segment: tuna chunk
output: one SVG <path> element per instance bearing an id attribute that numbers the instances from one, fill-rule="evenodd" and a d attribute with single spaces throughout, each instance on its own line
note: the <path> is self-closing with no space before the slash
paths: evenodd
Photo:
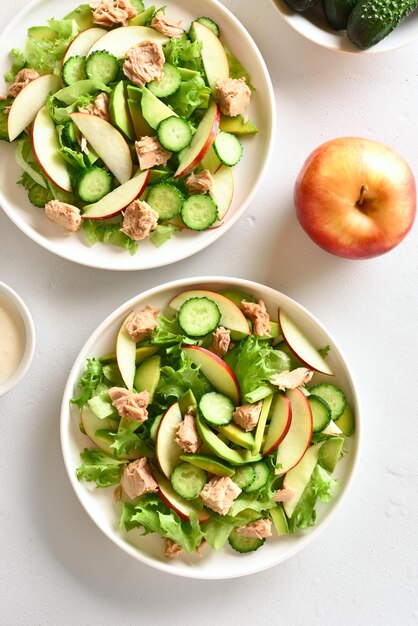
<path id="1" fill-rule="evenodd" d="M 181 547 L 172 540 L 166 537 L 165 542 L 165 557 L 171 560 L 179 556 L 183 551 Z"/>
<path id="2" fill-rule="evenodd" d="M 207 507 L 222 515 L 226 515 L 232 506 L 234 501 L 242 491 L 229 477 L 222 477 L 214 476 L 205 486 L 200 493 L 200 496 Z"/>
<path id="3" fill-rule="evenodd" d="M 262 401 L 254 404 L 246 404 L 239 407 L 233 412 L 233 421 L 238 425 L 242 427 L 245 431 L 249 431 L 253 430 L 256 426 L 258 422 L 260 415 L 262 407 Z"/>
<path id="4" fill-rule="evenodd" d="M 210 350 L 218 356 L 221 357 L 227 353 L 231 343 L 230 336 L 230 331 L 221 326 L 213 332 L 212 337 L 212 342 L 210 348 Z"/>
<path id="5" fill-rule="evenodd" d="M 277 502 L 287 502 L 291 500 L 292 500 L 295 495 L 295 491 L 292 488 L 288 487 L 286 488 L 280 489 L 275 492 L 274 497 L 274 501 Z"/>
<path id="6" fill-rule="evenodd" d="M 109 96 L 105 93 L 100 93 L 96 98 L 94 102 L 84 107 L 80 107 L 78 112 L 86 113 L 91 115 L 95 115 L 107 121 L 110 119 L 109 112 Z"/>
<path id="7" fill-rule="evenodd" d="M 125 418 L 129 421 L 135 421 L 141 423 L 147 420 L 148 416 L 147 406 L 148 406 L 150 398 L 148 391 L 144 391 L 140 393 L 135 393 L 125 388 L 117 387 L 112 387 L 108 392 L 113 405 L 117 410 L 120 416 Z"/>
<path id="8" fill-rule="evenodd" d="M 130 49 L 127 54 L 127 58 L 123 66 L 123 71 L 127 78 L 135 84 L 142 87 L 147 83 L 154 80 L 160 80 L 162 77 L 162 70 L 165 60 L 164 54 L 161 45 L 155 42 L 147 41 L 143 41 Z"/>
<path id="9" fill-rule="evenodd" d="M 246 302 L 248 301 L 242 301 L 241 305 L 241 309 L 246 316 L 253 322 L 253 334 L 260 336 L 265 336 L 271 334 L 271 329 L 270 318 L 265 306 L 264 301 L 260 299 L 258 303 Z"/>
<path id="10" fill-rule="evenodd" d="M 7 93 L 9 96 L 16 97 L 27 84 L 40 76 L 36 70 L 29 68 L 24 68 L 17 73 L 13 83 L 8 87 Z"/>
<path id="11" fill-rule="evenodd" d="M 165 164 L 171 158 L 171 153 L 165 150 L 158 141 L 156 137 L 144 136 L 141 139 L 135 142 L 135 147 L 141 171 L 143 170 L 149 169 L 159 165 Z"/>
<path id="12" fill-rule="evenodd" d="M 181 26 L 182 20 L 175 21 L 167 17 L 162 11 L 158 11 L 153 18 L 150 25 L 158 31 L 167 37 L 172 38 L 177 38 L 182 36 L 184 32 Z"/>
<path id="13" fill-rule="evenodd" d="M 309 382 L 312 378 L 314 374 L 313 371 L 303 367 L 290 371 L 286 370 L 272 376 L 270 380 L 271 383 L 276 386 L 283 391 L 286 389 L 294 389 L 303 385 Z"/>
<path id="14" fill-rule="evenodd" d="M 90 4 L 90 6 L 93 10 L 93 22 L 98 25 L 106 27 L 111 27 L 115 25 L 123 26 L 127 26 L 128 20 L 136 16 L 137 12 L 134 6 L 127 0 L 93 0 Z"/>
<path id="15" fill-rule="evenodd" d="M 209 170 L 206 169 L 201 172 L 193 173 L 185 180 L 185 184 L 190 194 L 203 194 L 209 191 L 213 184 L 213 178 Z"/>
<path id="16" fill-rule="evenodd" d="M 216 96 L 222 113 L 225 115 L 234 117 L 240 114 L 244 113 L 250 102 L 251 92 L 245 81 L 243 78 L 237 79 L 226 78 L 217 82 L 216 87 Z"/>
<path id="17" fill-rule="evenodd" d="M 195 410 L 193 406 L 189 407 L 183 420 L 177 428 L 175 441 L 186 453 L 196 453 L 202 445 L 202 441 L 197 430 L 195 416 Z"/>
<path id="18" fill-rule="evenodd" d="M 241 526 L 236 529 L 238 534 L 242 535 L 243 537 L 263 539 L 272 536 L 271 521 L 270 519 L 260 519 L 251 523 Z"/>
<path id="19" fill-rule="evenodd" d="M 134 341 L 137 342 L 141 341 L 147 337 L 153 332 L 157 325 L 157 314 L 159 313 L 159 309 L 147 305 L 146 307 L 139 311 L 132 314 L 126 323 L 125 327 L 127 332 Z"/>
<path id="20" fill-rule="evenodd" d="M 134 499 L 141 496 L 146 493 L 157 492 L 158 490 L 158 485 L 151 472 L 150 466 L 146 457 L 144 457 L 128 464 L 125 468 L 122 475 L 121 484 L 124 491 L 129 498 Z"/>
<path id="21" fill-rule="evenodd" d="M 157 227 L 158 221 L 158 213 L 149 206 L 145 201 L 135 200 L 125 209 L 122 227 L 122 230 L 127 236 L 136 241 L 142 240 L 149 236 L 151 232 Z"/>
<path id="22" fill-rule="evenodd" d="M 52 200 L 46 204 L 44 209 L 46 217 L 53 222 L 63 227 L 71 234 L 76 232 L 81 227 L 81 217 L 79 208 L 75 206 L 56 200 Z"/>

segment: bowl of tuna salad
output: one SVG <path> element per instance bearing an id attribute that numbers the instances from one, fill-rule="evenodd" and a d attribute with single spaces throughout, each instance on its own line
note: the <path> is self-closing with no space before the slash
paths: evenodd
<path id="1" fill-rule="evenodd" d="M 138 561 L 164 572 L 191 578 L 230 578 L 255 573 L 281 563 L 307 546 L 335 515 L 350 489 L 358 459 L 361 430 L 360 411 L 353 377 L 337 343 L 311 313 L 285 295 L 259 283 L 230 278 L 208 277 L 175 281 L 144 292 L 116 309 L 90 336 L 75 361 L 64 392 L 61 415 L 61 445 L 68 476 L 80 502 L 95 524 L 111 541 Z"/>
<path id="2" fill-rule="evenodd" d="M 53 253 L 83 265 L 114 270 L 136 270 L 162 266 L 186 258 L 211 244 L 238 220 L 255 195 L 267 167 L 275 131 L 275 99 L 267 68 L 252 38 L 234 16 L 218 2 L 203 0 L 197 5 L 191 0 L 174 0 L 166 6 L 149 5 L 141 0 L 94 0 L 89 4 L 78 5 L 72 0 L 39 0 L 29 3 L 2 32 L 0 67 L 5 78 L 0 105 L 0 152 L 4 166 L 0 174 L 0 204 L 6 213 L 26 235 Z"/>

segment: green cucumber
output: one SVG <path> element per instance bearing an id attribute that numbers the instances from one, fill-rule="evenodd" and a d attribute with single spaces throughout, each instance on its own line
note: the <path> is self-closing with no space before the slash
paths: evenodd
<path id="1" fill-rule="evenodd" d="M 319 397 L 327 403 L 331 411 L 331 419 L 334 420 L 341 416 L 344 411 L 346 404 L 346 399 L 342 390 L 329 383 L 320 383 L 319 385 L 309 388 L 309 392 Z"/>
<path id="2" fill-rule="evenodd" d="M 350 15 L 347 26 L 347 35 L 352 42 L 361 49 L 366 49 L 375 45 L 388 35 L 414 10 L 418 7 L 418 0 L 360 0 L 355 6 Z"/>
<path id="3" fill-rule="evenodd" d="M 263 545 L 266 539 L 254 538 L 246 537 L 237 532 L 235 527 L 231 532 L 228 540 L 231 547 L 236 551 L 240 553 L 247 553 L 255 551 Z"/>
<path id="4" fill-rule="evenodd" d="M 179 88 L 182 81 L 181 75 L 177 68 L 169 63 L 165 63 L 162 69 L 162 78 L 158 80 L 154 80 L 148 83 L 147 87 L 156 97 L 161 98 L 167 97 L 175 93 Z"/>
<path id="5" fill-rule="evenodd" d="M 112 186 L 112 179 L 109 173 L 102 168 L 93 166 L 82 170 L 78 175 L 77 188 L 77 193 L 81 200 L 88 203 L 96 202 L 109 193 L 110 193 Z"/>
<path id="6" fill-rule="evenodd" d="M 310 8 L 314 7 L 318 2 L 318 0 L 285 0 L 286 4 L 291 8 L 296 11 L 301 12 L 303 12 Z"/>
<path id="7" fill-rule="evenodd" d="M 182 207 L 181 214 L 182 219 L 185 225 L 192 230 L 199 231 L 205 230 L 212 226 L 218 218 L 218 209 L 215 203 L 209 195 L 203 194 L 194 194 L 186 199 Z"/>
<path id="8" fill-rule="evenodd" d="M 180 190 L 172 184 L 163 182 L 164 183 L 158 183 L 152 186 L 147 197 L 147 203 L 156 211 L 157 211 L 161 220 L 168 220 L 179 214 L 184 201 L 184 197 Z"/>
<path id="9" fill-rule="evenodd" d="M 35 183 L 28 191 L 28 198 L 32 205 L 38 208 L 44 208 L 47 203 L 53 199 L 53 196 L 50 190 L 43 187 Z"/>
<path id="10" fill-rule="evenodd" d="M 255 478 L 253 482 L 247 487 L 244 490 L 245 493 L 251 493 L 255 492 L 259 490 L 266 485 L 270 476 L 270 470 L 267 464 L 263 461 L 258 461 L 260 462 L 254 464 L 253 468 L 255 472 Z"/>
<path id="11" fill-rule="evenodd" d="M 208 424 L 216 427 L 228 425 L 232 420 L 232 415 L 235 409 L 235 407 L 231 400 L 226 396 L 218 392 L 210 392 L 203 395 L 200 401 L 199 406 L 200 413 Z"/>
<path id="12" fill-rule="evenodd" d="M 179 325 L 186 335 L 193 337 L 201 337 L 206 335 L 215 330 L 219 325 L 221 318 L 221 314 L 218 306 L 214 301 L 204 297 L 194 297 L 187 300 L 183 303 L 179 310 L 178 317 L 178 321 Z"/>
<path id="13" fill-rule="evenodd" d="M 89 79 L 95 79 L 107 85 L 115 80 L 119 73 L 120 68 L 119 63 L 115 56 L 104 50 L 99 50 L 92 53 L 87 59 L 85 65 L 85 70 L 86 74 Z"/>
<path id="14" fill-rule="evenodd" d="M 172 486 L 176 493 L 187 500 L 192 500 L 199 496 L 208 479 L 207 473 L 202 469 L 187 462 L 183 462 L 176 466 L 173 471 L 170 478 Z"/>
<path id="15" fill-rule="evenodd" d="M 332 28 L 336 30 L 342 30 L 346 29 L 350 14 L 358 0 L 323 0 L 323 6 L 326 19 Z"/>
<path id="16" fill-rule="evenodd" d="M 220 34 L 220 30 L 218 25 L 210 18 L 203 16 L 198 18 L 194 21 L 201 23 L 202 24 L 211 30 L 218 38 Z"/>
<path id="17" fill-rule="evenodd" d="M 256 476 L 256 472 L 253 465 L 245 465 L 237 468 L 232 480 L 240 489 L 244 490 L 252 485 L 255 480 Z"/>
<path id="18" fill-rule="evenodd" d="M 160 143 L 166 150 L 177 153 L 185 149 L 190 143 L 192 139 L 192 131 L 190 126 L 186 120 L 176 116 L 172 116 L 161 121 L 158 127 L 157 132 L 158 139 Z"/>
<path id="19" fill-rule="evenodd" d="M 313 432 L 315 433 L 323 431 L 329 424 L 331 420 L 331 410 L 329 406 L 326 401 L 319 396 L 313 395 L 315 394 L 310 394 L 307 398 L 311 408 L 313 421 Z"/>
<path id="20" fill-rule="evenodd" d="M 62 77 L 64 84 L 68 86 L 73 84 L 78 81 L 86 79 L 85 62 L 85 57 L 81 56 L 73 56 L 68 59 L 64 64 L 62 68 Z"/>

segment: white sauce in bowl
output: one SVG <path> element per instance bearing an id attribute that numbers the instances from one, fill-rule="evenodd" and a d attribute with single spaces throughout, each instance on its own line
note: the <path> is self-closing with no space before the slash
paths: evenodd
<path id="1" fill-rule="evenodd" d="M 0 293 L 0 384 L 7 380 L 15 373 L 21 362 L 25 349 L 25 345 L 26 339 L 24 323 L 17 309 L 6 295 Z"/>

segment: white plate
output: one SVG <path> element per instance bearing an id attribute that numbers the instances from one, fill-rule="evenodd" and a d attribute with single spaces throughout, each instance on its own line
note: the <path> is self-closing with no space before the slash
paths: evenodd
<path id="1" fill-rule="evenodd" d="M 303 13 L 294 11 L 282 0 L 272 0 L 280 15 L 291 27 L 307 39 L 323 47 L 340 52 L 362 54 L 370 54 L 395 50 L 418 40 L 418 11 L 413 13 L 389 35 L 376 45 L 366 50 L 362 50 L 350 42 L 344 31 L 335 31 L 327 24 L 321 4 Z"/>
<path id="2" fill-rule="evenodd" d="M 206 247 L 217 239 L 237 221 L 253 198 L 266 170 L 271 151 L 275 130 L 276 115 L 274 95 L 268 72 L 260 53 L 250 35 L 230 12 L 215 0 L 169 0 L 168 7 L 169 15 L 178 19 L 183 17 L 183 26 L 188 27 L 191 21 L 201 15 L 209 16 L 220 25 L 223 39 L 246 68 L 256 89 L 252 97 L 249 114 L 259 129 L 258 135 L 243 139 L 245 153 L 242 160 L 234 169 L 235 192 L 232 204 L 222 227 L 201 233 L 184 232 L 177 234 L 158 250 L 148 241 L 141 243 L 138 252 L 132 258 L 127 251 L 103 244 L 88 247 L 82 234 L 67 236 L 64 231 L 45 218 L 43 211 L 32 206 L 28 201 L 26 191 L 16 183 L 22 173 L 13 156 L 14 147 L 0 141 L 0 206 L 23 232 L 40 245 L 59 256 L 83 265 L 114 270 L 139 270 L 167 265 L 190 256 Z M 23 47 L 28 27 L 45 24 L 48 18 L 64 16 L 78 5 L 77 0 L 36 0 L 25 7 L 12 21 L 0 36 L 0 71 L 1 77 L 10 66 L 9 51 L 15 47 Z M 0 93 L 6 92 L 3 86 Z"/>
<path id="3" fill-rule="evenodd" d="M 61 414 L 61 443 L 66 468 L 72 485 L 81 503 L 96 525 L 118 546 L 136 559 L 159 570 L 184 577 L 207 579 L 224 579 L 247 575 L 266 569 L 287 559 L 301 550 L 313 540 L 335 515 L 351 485 L 359 453 L 360 433 L 360 411 L 352 376 L 341 352 L 334 340 L 312 314 L 290 298 L 272 289 L 256 283 L 233 278 L 211 277 L 175 281 L 152 289 L 128 301 L 108 317 L 90 337 L 79 354 L 71 371 L 64 393 Z M 125 532 L 117 528 L 119 515 L 118 506 L 112 500 L 113 488 L 93 490 L 90 483 L 77 482 L 75 471 L 80 464 L 80 451 L 85 447 L 89 447 L 87 438 L 79 430 L 79 416 L 77 407 L 68 403 L 77 391 L 77 382 L 84 369 L 87 358 L 100 356 L 113 351 L 117 332 L 124 318 L 135 307 L 149 304 L 164 309 L 174 295 L 186 289 L 203 287 L 215 290 L 233 287 L 249 292 L 258 298 L 263 298 L 270 313 L 276 317 L 278 305 L 283 306 L 288 313 L 317 346 L 330 345 L 329 362 L 336 374 L 335 380 L 344 390 L 356 416 L 356 434 L 347 440 L 348 454 L 339 462 L 336 474 L 342 485 L 334 499 L 330 503 L 318 505 L 317 527 L 294 535 L 278 538 L 273 536 L 262 549 L 244 556 L 239 555 L 227 546 L 218 554 L 206 547 L 202 559 L 194 555 L 187 555 L 169 562 L 164 558 L 164 543 L 158 534 L 140 538 L 138 531 Z M 326 378 L 315 375 L 314 381 L 318 382 Z"/>

